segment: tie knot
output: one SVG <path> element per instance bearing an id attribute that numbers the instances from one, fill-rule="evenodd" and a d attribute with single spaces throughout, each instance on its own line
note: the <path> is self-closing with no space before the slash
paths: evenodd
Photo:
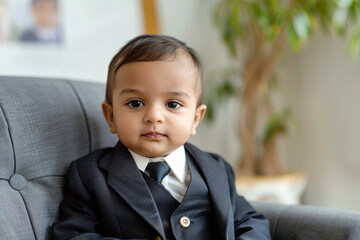
<path id="1" fill-rule="evenodd" d="M 147 170 L 149 174 L 149 176 L 159 183 L 161 183 L 164 177 L 170 172 L 170 168 L 166 162 L 162 161 L 158 162 L 149 162 L 145 170 Z"/>

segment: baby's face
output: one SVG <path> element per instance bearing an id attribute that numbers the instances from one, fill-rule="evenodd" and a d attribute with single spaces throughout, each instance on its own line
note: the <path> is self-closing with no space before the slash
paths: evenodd
<path id="1" fill-rule="evenodd" d="M 57 27 L 58 23 L 58 11 L 57 4 L 56 2 L 52 0 L 47 0 L 49 1 L 41 1 L 36 3 L 33 7 L 33 13 L 34 21 L 37 27 L 43 29 L 52 29 Z"/>
<path id="2" fill-rule="evenodd" d="M 113 105 L 103 104 L 104 113 L 110 126 L 112 132 L 117 134 L 121 142 L 129 149 L 139 154 L 150 158 L 155 157 L 165 156 L 186 142 L 190 136 L 196 134 L 196 129 L 206 110 L 206 105 L 196 106 L 201 89 L 198 71 L 190 60 L 185 56 L 180 53 L 174 61 L 135 62 L 127 64 L 121 67 L 117 73 L 114 85 L 113 94 Z"/>

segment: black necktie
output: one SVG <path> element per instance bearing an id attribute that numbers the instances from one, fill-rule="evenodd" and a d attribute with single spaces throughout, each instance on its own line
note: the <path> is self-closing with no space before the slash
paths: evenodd
<path id="1" fill-rule="evenodd" d="M 149 176 L 155 180 L 156 181 L 160 183 L 166 175 L 170 172 L 170 168 L 166 162 L 161 161 L 159 162 L 149 162 L 145 170 L 147 170 L 149 174 Z"/>

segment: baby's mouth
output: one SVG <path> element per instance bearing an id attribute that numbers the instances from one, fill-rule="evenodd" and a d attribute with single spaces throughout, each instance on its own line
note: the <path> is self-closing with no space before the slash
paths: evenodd
<path id="1" fill-rule="evenodd" d="M 141 136 L 151 140 L 159 140 L 164 137 L 167 136 L 163 134 L 158 132 L 151 131 L 141 135 Z"/>

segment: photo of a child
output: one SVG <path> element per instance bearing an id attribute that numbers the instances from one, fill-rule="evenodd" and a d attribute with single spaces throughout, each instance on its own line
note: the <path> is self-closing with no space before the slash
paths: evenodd
<path id="1" fill-rule="evenodd" d="M 62 43 L 63 39 L 61 15 L 60 0 L 21 0 L 23 1 L 15 0 L 11 1 L 5 0 L 0 0 L 0 43 L 14 42 L 49 45 L 58 45 Z"/>

